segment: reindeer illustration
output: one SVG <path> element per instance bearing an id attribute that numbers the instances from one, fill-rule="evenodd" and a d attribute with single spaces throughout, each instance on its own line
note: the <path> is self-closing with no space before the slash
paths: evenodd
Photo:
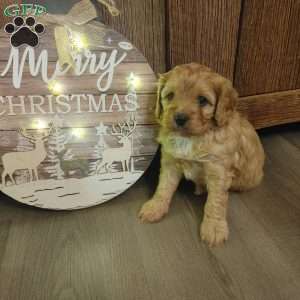
<path id="1" fill-rule="evenodd" d="M 37 169 L 40 164 L 46 159 L 47 153 L 45 147 L 45 143 L 52 132 L 53 125 L 51 124 L 50 128 L 47 132 L 42 134 L 38 136 L 34 136 L 29 134 L 26 129 L 18 129 L 19 134 L 26 138 L 29 142 L 35 145 L 34 149 L 30 151 L 19 152 L 15 152 L 7 153 L 2 156 L 2 161 L 4 169 L 2 176 L 2 183 L 4 187 L 6 184 L 6 176 L 8 175 L 12 182 L 16 185 L 16 181 L 13 177 L 14 172 L 17 170 L 24 170 L 28 169 L 30 177 L 30 181 L 33 181 L 34 175 L 37 181 L 39 179 Z"/>
<path id="2" fill-rule="evenodd" d="M 102 154 L 102 161 L 98 165 L 96 169 L 96 174 L 100 174 L 101 171 L 105 166 L 106 172 L 110 172 L 112 165 L 116 162 L 122 162 L 122 171 L 125 172 L 126 170 L 130 171 L 129 167 L 130 165 L 130 161 L 132 154 L 132 141 L 130 137 L 136 128 L 137 123 L 135 119 L 131 119 L 131 120 L 124 123 L 118 123 L 118 125 L 113 125 L 112 135 L 117 136 L 119 139 L 118 143 L 122 145 L 122 147 L 105 149 Z"/>

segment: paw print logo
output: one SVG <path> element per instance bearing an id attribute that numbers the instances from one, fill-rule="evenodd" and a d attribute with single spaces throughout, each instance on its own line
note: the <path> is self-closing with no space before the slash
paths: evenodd
<path id="1" fill-rule="evenodd" d="M 36 23 L 35 17 L 30 16 L 25 19 L 22 17 L 16 17 L 12 23 L 8 23 L 4 28 L 5 32 L 11 35 L 11 46 L 18 47 L 22 45 L 27 45 L 32 47 L 36 47 L 39 43 L 39 35 L 43 34 L 45 30 L 44 24 Z"/>

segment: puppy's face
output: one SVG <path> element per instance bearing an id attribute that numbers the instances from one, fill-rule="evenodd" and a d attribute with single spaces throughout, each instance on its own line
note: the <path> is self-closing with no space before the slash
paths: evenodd
<path id="1" fill-rule="evenodd" d="M 159 83 L 158 96 L 156 111 L 156 115 L 162 127 L 170 132 L 176 132 L 184 136 L 202 135 L 214 127 L 219 126 L 225 126 L 228 122 L 234 110 L 237 97 L 237 93 L 233 88 L 231 82 L 223 77 L 215 73 L 208 68 L 197 64 L 190 64 L 176 67 L 171 71 L 165 74 L 161 75 Z"/>

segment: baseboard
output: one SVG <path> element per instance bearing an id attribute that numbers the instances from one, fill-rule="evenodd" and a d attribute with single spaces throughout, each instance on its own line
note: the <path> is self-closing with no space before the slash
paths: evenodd
<path id="1" fill-rule="evenodd" d="M 241 97 L 238 105 L 238 109 L 242 114 L 247 115 L 248 119 L 257 129 L 262 128 L 271 127 L 271 126 L 295 122 L 300 121 L 300 89 L 295 90 L 287 91 L 266 94 L 258 95 L 253 96 Z"/>

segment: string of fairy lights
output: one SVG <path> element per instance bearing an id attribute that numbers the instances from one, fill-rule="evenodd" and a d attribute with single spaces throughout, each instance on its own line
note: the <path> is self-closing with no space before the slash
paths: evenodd
<path id="1" fill-rule="evenodd" d="M 70 32 L 70 38 L 71 48 L 74 53 L 79 53 L 89 49 L 88 39 L 82 34 Z M 63 83 L 56 79 L 53 79 L 48 84 L 48 89 L 52 95 L 57 96 L 64 94 L 65 90 Z M 140 88 L 142 83 L 140 78 L 134 72 L 130 72 L 130 74 L 126 78 L 127 86 L 132 89 L 136 90 Z M 34 129 L 45 129 L 50 125 L 46 121 L 41 119 L 33 120 L 32 127 Z M 79 138 L 83 138 L 85 135 L 85 128 L 73 128 L 72 132 L 72 136 Z"/>

